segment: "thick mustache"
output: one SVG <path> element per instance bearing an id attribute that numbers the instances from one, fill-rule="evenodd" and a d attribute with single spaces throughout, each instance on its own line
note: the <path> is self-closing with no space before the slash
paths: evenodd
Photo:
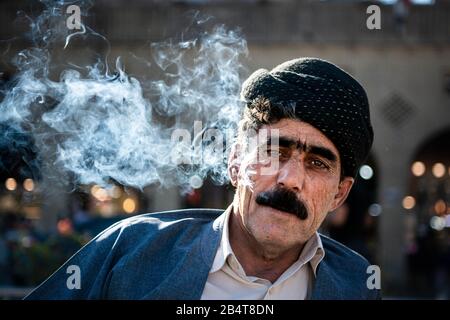
<path id="1" fill-rule="evenodd" d="M 277 188 L 272 190 L 259 193 L 256 198 L 256 203 L 274 208 L 275 209 L 296 215 L 298 217 L 303 220 L 304 220 L 308 217 L 308 213 L 306 208 L 302 201 L 299 200 L 294 192 L 284 188 Z"/>

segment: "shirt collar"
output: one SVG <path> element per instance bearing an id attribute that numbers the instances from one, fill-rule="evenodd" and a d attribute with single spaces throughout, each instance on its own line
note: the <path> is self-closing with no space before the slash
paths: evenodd
<path id="1" fill-rule="evenodd" d="M 304 263 L 308 263 L 309 261 L 313 271 L 315 277 L 316 275 L 316 271 L 319 264 L 323 259 L 325 255 L 325 253 L 321 239 L 319 233 L 315 232 L 311 238 L 307 241 L 302 251 L 298 260 Z"/>
<path id="2" fill-rule="evenodd" d="M 315 232 L 313 236 L 307 241 L 298 259 L 294 264 L 300 268 L 303 264 L 310 263 L 315 277 L 318 264 L 324 259 L 325 253 L 319 233 Z M 233 257 L 236 262 L 237 260 L 231 247 L 229 239 L 229 221 L 233 206 L 231 204 L 224 213 L 223 228 L 220 242 L 210 273 L 216 272 L 223 268 L 229 256 Z"/>
<path id="3" fill-rule="evenodd" d="M 234 256 L 229 240 L 229 223 L 230 215 L 232 211 L 232 205 L 230 205 L 224 213 L 224 217 L 222 227 L 222 233 L 220 242 L 210 273 L 216 272 L 222 268 L 226 262 L 228 256 L 232 255 Z"/>

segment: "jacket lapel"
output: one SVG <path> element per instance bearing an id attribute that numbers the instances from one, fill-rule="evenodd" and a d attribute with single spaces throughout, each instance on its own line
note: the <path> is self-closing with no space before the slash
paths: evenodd
<path id="1" fill-rule="evenodd" d="M 223 223 L 225 214 L 221 214 L 218 218 L 205 225 L 202 231 L 194 240 L 192 246 L 188 248 L 180 258 L 168 277 L 164 279 L 160 285 L 145 296 L 144 299 L 174 299 L 199 300 L 203 292 L 209 272 L 212 266 L 220 241 L 223 228 Z"/>
<path id="2" fill-rule="evenodd" d="M 325 258 L 318 266 L 317 275 L 312 291 L 311 300 L 339 300 L 344 299 L 342 292 L 344 286 L 346 285 L 338 282 L 339 277 L 335 273 L 329 266 Z"/>

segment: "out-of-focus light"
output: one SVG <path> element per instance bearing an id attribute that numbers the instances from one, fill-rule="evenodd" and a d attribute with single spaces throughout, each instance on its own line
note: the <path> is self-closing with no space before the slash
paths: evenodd
<path id="1" fill-rule="evenodd" d="M 203 184 L 203 182 L 202 178 L 197 175 L 193 175 L 189 180 L 189 182 L 192 188 L 197 189 L 201 188 Z"/>
<path id="2" fill-rule="evenodd" d="M 136 208 L 136 204 L 134 200 L 131 198 L 126 198 L 123 203 L 123 210 L 127 213 L 132 213 L 134 212 Z"/>
<path id="3" fill-rule="evenodd" d="M 15 179 L 13 178 L 8 178 L 5 183 L 5 186 L 7 190 L 12 191 L 16 190 L 17 186 L 17 183 Z"/>
<path id="4" fill-rule="evenodd" d="M 34 190 L 34 181 L 32 179 L 28 178 L 29 179 L 25 179 L 23 183 L 23 186 L 26 191 L 31 192 Z"/>
<path id="5" fill-rule="evenodd" d="M 443 215 L 446 214 L 447 208 L 446 204 L 444 200 L 440 199 L 435 203 L 434 208 L 435 212 L 439 215 Z"/>
<path id="6" fill-rule="evenodd" d="M 443 217 L 433 216 L 430 221 L 430 227 L 438 231 L 443 230 L 446 226 L 446 219 Z"/>
<path id="7" fill-rule="evenodd" d="M 417 161 L 413 163 L 411 167 L 411 172 L 412 170 L 413 175 L 418 177 L 423 175 L 425 173 L 426 169 L 425 165 L 424 163 L 420 161 Z"/>
<path id="8" fill-rule="evenodd" d="M 382 208 L 380 204 L 374 203 L 370 205 L 368 211 L 370 215 L 375 217 L 380 215 L 382 211 Z"/>
<path id="9" fill-rule="evenodd" d="M 31 247 L 33 243 L 33 239 L 29 236 L 24 236 L 21 240 L 21 242 L 22 246 L 26 248 L 30 248 Z"/>
<path id="10" fill-rule="evenodd" d="M 91 187 L 90 191 L 93 196 L 95 196 L 96 192 L 100 189 L 100 186 L 96 185 L 95 185 Z"/>
<path id="11" fill-rule="evenodd" d="M 71 234 L 73 230 L 71 221 L 68 219 L 66 218 L 59 221 L 58 221 L 57 225 L 57 229 L 60 234 L 65 235 L 69 235 Z"/>
<path id="12" fill-rule="evenodd" d="M 360 175 L 363 179 L 368 180 L 372 178 L 373 176 L 373 169 L 371 167 L 367 165 L 364 165 L 360 168 L 359 173 Z"/>
<path id="13" fill-rule="evenodd" d="M 121 197 L 122 196 L 122 192 L 121 188 L 117 186 L 113 186 L 112 188 L 108 190 L 108 193 L 112 198 L 117 199 Z"/>
<path id="14" fill-rule="evenodd" d="M 111 199 L 108 194 L 107 190 L 99 186 L 94 186 L 91 188 L 91 192 L 94 197 L 99 201 L 103 202 L 106 201 L 111 200 Z"/>
<path id="15" fill-rule="evenodd" d="M 444 165 L 441 163 L 437 163 L 433 165 L 432 170 L 433 175 L 437 178 L 440 178 L 444 176 L 445 174 L 446 169 Z"/>
<path id="16" fill-rule="evenodd" d="M 413 209 L 416 203 L 416 202 L 414 197 L 410 196 L 405 196 L 402 202 L 403 207 L 408 210 Z"/>

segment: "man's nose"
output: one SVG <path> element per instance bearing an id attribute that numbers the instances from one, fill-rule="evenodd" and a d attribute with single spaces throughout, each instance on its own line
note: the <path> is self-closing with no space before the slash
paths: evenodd
<path id="1" fill-rule="evenodd" d="M 295 159 L 290 159 L 290 160 L 282 164 L 279 170 L 277 178 L 277 182 L 278 184 L 291 189 L 296 192 L 298 192 L 303 189 L 304 182 L 305 178 L 305 170 L 304 166 L 303 161 Z"/>

